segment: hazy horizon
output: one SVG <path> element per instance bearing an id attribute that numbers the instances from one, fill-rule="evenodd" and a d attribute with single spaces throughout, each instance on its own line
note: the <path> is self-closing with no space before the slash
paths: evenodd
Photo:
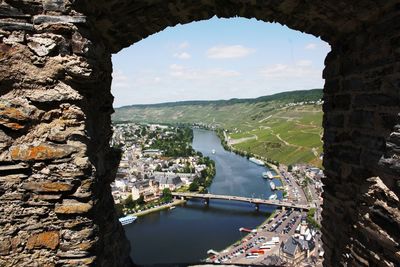
<path id="1" fill-rule="evenodd" d="M 312 88 L 308 89 L 305 89 L 291 90 L 274 93 L 270 94 L 262 95 L 254 97 L 243 97 L 245 98 L 237 97 L 233 97 L 222 99 L 192 99 L 184 100 L 168 101 L 164 102 L 148 103 L 137 103 L 127 104 L 122 106 L 116 107 L 114 108 L 120 108 L 128 106 L 137 106 L 144 105 L 142 106 L 149 105 L 155 105 L 171 103 L 191 102 L 195 102 L 220 101 L 227 101 L 237 99 L 243 100 L 247 100 L 256 99 L 262 97 L 275 95 L 281 93 L 287 92 L 304 91 L 319 89 L 324 89 L 322 88 Z"/>

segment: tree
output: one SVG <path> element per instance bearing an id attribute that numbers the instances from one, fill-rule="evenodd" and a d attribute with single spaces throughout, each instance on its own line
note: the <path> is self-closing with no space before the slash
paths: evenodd
<path id="1" fill-rule="evenodd" d="M 189 186 L 189 191 L 194 192 L 194 191 L 198 191 L 199 187 L 199 185 L 195 179 Z"/>
<path id="2" fill-rule="evenodd" d="M 142 205 L 145 203 L 143 195 L 140 195 L 140 196 L 136 201 L 137 204 Z"/>
<path id="3" fill-rule="evenodd" d="M 162 200 L 165 202 L 170 202 L 172 199 L 172 194 L 169 188 L 164 188 L 162 194 Z"/>
<path id="4" fill-rule="evenodd" d="M 126 207 L 131 209 L 135 206 L 135 202 L 132 198 L 132 197 L 131 193 L 123 202 L 123 203 Z"/>
<path id="5" fill-rule="evenodd" d="M 307 217 L 306 219 L 309 224 L 315 228 L 320 229 L 321 226 L 316 222 L 314 218 L 314 213 L 315 215 L 316 210 L 315 208 L 311 208 L 307 213 Z"/>
<path id="6" fill-rule="evenodd" d="M 161 164 L 157 164 L 156 169 L 155 167 L 155 171 L 159 171 L 158 172 L 162 171 L 162 169 L 160 165 Z"/>
<path id="7" fill-rule="evenodd" d="M 288 172 L 291 172 L 293 168 L 292 164 L 291 166 L 290 164 L 288 167 Z"/>

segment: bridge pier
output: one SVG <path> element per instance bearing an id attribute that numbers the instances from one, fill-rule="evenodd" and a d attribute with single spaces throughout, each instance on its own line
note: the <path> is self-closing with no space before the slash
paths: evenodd
<path id="1" fill-rule="evenodd" d="M 209 206 L 209 198 L 205 198 L 204 200 L 204 204 L 205 206 Z"/>
<path id="2" fill-rule="evenodd" d="M 258 211 L 259 211 L 259 204 L 255 204 L 255 210 Z"/>

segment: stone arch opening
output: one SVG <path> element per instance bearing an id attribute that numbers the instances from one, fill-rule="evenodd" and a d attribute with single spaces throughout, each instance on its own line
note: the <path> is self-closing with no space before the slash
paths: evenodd
<path id="1" fill-rule="evenodd" d="M 0 86 L 1 98 L 0 113 L 1 129 L 0 174 L 1 229 L 0 245 L 0 265 L 73 265 L 130 266 L 129 247 L 115 215 L 109 185 L 115 174 L 119 155 L 109 147 L 110 129 L 110 115 L 113 111 L 110 91 L 111 77 L 111 54 L 169 26 L 209 18 L 238 16 L 282 23 L 291 28 L 313 34 L 330 43 L 332 50 L 326 58 L 324 96 L 324 165 L 326 173 L 322 228 L 325 254 L 324 266 L 350 265 L 361 266 L 395 266 L 400 262 L 399 249 L 399 134 L 399 27 L 400 3 L 396 0 L 379 3 L 372 1 L 327 1 L 315 3 L 294 0 L 268 1 L 227 0 L 223 1 L 206 0 L 197 2 L 156 0 L 152 1 L 23 1 L 5 0 L 0 3 Z"/>

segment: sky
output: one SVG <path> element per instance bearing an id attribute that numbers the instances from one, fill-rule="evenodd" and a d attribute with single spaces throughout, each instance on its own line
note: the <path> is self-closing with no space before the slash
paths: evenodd
<path id="1" fill-rule="evenodd" d="M 145 104 L 191 100 L 210 100 L 240 98 L 252 98 L 287 91 L 322 88 L 324 83 L 322 72 L 326 55 L 330 50 L 330 45 L 314 36 L 296 31 L 276 23 L 267 23 L 253 19 L 236 18 L 230 19 L 219 19 L 214 17 L 213 19 L 168 28 L 128 47 L 113 56 L 113 72 L 112 93 L 114 97 L 114 107 L 136 104 Z"/>

